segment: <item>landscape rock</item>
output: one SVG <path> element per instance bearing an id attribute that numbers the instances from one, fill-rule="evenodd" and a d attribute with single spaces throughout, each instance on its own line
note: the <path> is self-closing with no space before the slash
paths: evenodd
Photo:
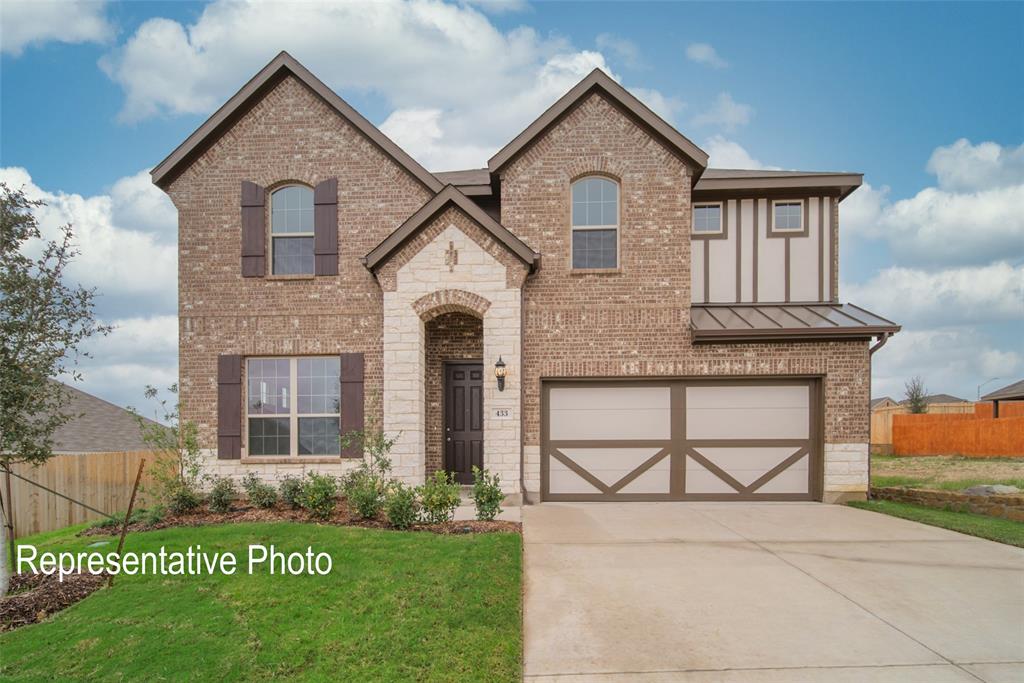
<path id="1" fill-rule="evenodd" d="M 1020 492 L 1020 489 L 1014 486 L 1002 485 L 978 485 L 963 490 L 963 493 L 970 495 L 1012 495 Z"/>

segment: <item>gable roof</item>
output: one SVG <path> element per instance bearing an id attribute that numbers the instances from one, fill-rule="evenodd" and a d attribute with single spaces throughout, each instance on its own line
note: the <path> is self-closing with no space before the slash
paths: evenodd
<path id="1" fill-rule="evenodd" d="M 883 404 L 887 401 L 893 405 L 897 404 L 895 400 L 888 396 L 871 399 L 870 404 L 870 408 L 874 408 L 879 405 Z"/>
<path id="2" fill-rule="evenodd" d="M 590 74 L 574 87 L 489 160 L 488 169 L 490 173 L 495 173 L 505 166 L 595 90 L 599 90 L 651 133 L 698 168 L 697 177 L 707 166 L 709 155 L 683 135 L 600 69 L 595 68 Z"/>
<path id="3" fill-rule="evenodd" d="M 981 397 L 982 401 L 1001 400 L 1024 400 L 1024 379 L 1018 381 L 994 391 Z"/>
<path id="4" fill-rule="evenodd" d="M 937 394 L 924 396 L 923 400 L 926 405 L 945 403 L 970 403 L 965 399 L 943 393 Z M 900 401 L 900 405 L 905 405 L 910 402 L 906 399 Z"/>
<path id="5" fill-rule="evenodd" d="M 427 202 L 408 219 L 363 258 L 364 265 L 373 272 L 410 238 L 433 218 L 450 205 L 455 205 L 465 213 L 511 252 L 530 267 L 531 273 L 538 267 L 540 256 L 506 228 L 492 218 L 482 209 L 452 185 L 446 185 L 444 189 Z"/>
<path id="6" fill-rule="evenodd" d="M 77 416 L 56 429 L 53 438 L 53 452 L 61 453 L 108 452 L 146 450 L 150 448 L 142 439 L 138 423 L 133 415 L 127 410 L 69 385 L 64 384 L 68 399 L 65 413 Z M 154 426 L 160 426 L 156 422 L 144 418 L 146 422 Z"/>
<path id="7" fill-rule="evenodd" d="M 168 156 L 151 171 L 152 182 L 163 189 L 200 154 L 215 142 L 257 102 L 288 75 L 294 76 L 348 121 L 380 149 L 432 192 L 437 192 L 443 187 L 442 183 L 289 54 L 283 50 L 261 70 Z"/>

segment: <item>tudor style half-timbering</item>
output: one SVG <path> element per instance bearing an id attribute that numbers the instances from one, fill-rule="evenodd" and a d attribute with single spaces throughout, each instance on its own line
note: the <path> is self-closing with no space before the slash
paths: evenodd
<path id="1" fill-rule="evenodd" d="M 359 448 L 342 448 L 340 435 L 369 426 L 395 435 L 394 475 L 414 484 L 442 468 L 466 484 L 475 465 L 498 472 L 510 500 L 839 500 L 866 492 L 871 340 L 885 341 L 899 326 L 838 299 L 839 205 L 862 182 L 859 174 L 708 169 L 706 154 L 601 71 L 586 77 L 480 169 L 429 173 L 286 53 L 281 53 L 152 172 L 178 208 L 182 417 L 198 422 L 209 470 L 238 477 L 251 470 L 268 479 L 310 468 L 340 474 L 360 461 Z"/>

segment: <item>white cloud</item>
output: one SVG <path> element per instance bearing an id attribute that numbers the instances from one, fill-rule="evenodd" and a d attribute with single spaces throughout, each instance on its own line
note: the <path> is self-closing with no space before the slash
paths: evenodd
<path id="1" fill-rule="evenodd" d="M 27 46 L 44 44 L 48 42 L 78 43 L 91 42 L 103 43 L 113 38 L 113 28 L 105 17 L 106 3 L 99 0 L 4 0 L 0 5 L 0 44 L 2 53 L 19 56 Z"/>
<path id="2" fill-rule="evenodd" d="M 967 327 L 948 329 L 902 330 L 886 346 L 873 356 L 872 395 L 876 397 L 888 395 L 899 399 L 903 397 L 905 380 L 920 375 L 930 393 L 948 393 L 968 399 L 975 399 L 977 384 L 994 376 L 1010 379 L 1015 378 L 1024 368 L 1024 357 L 1017 351 L 997 348 L 991 338 L 981 331 Z"/>
<path id="3" fill-rule="evenodd" d="M 138 175 L 122 179 L 115 183 L 115 196 L 99 195 L 90 197 L 43 189 L 34 184 L 28 172 L 23 167 L 0 168 L 0 180 L 15 188 L 22 187 L 29 198 L 43 200 L 47 204 L 35 211 L 44 238 L 52 239 L 57 236 L 59 227 L 70 222 L 73 226 L 74 239 L 82 252 L 67 269 L 68 278 L 85 286 L 97 288 L 100 298 L 98 304 L 106 314 L 121 315 L 126 309 L 167 311 L 176 309 L 177 279 L 176 214 L 168 199 L 161 194 L 162 199 L 136 187 Z M 147 219 L 132 223 L 121 223 L 127 218 L 145 215 L 151 212 Z"/>
<path id="4" fill-rule="evenodd" d="M 927 163 L 927 170 L 936 175 L 941 189 L 953 192 L 969 192 L 975 190 L 1024 185 L 1024 144 L 1016 147 L 1005 147 L 993 142 L 983 142 L 975 146 L 967 139 L 961 138 L 951 145 L 935 149 Z"/>
<path id="5" fill-rule="evenodd" d="M 595 44 L 600 50 L 607 51 L 619 60 L 626 66 L 632 68 L 641 68 L 645 66 L 644 61 L 641 56 L 640 51 L 636 44 L 629 40 L 610 33 L 600 33 L 595 40 Z"/>
<path id="6" fill-rule="evenodd" d="M 753 116 L 754 110 L 752 106 L 734 101 L 730 93 L 724 92 L 718 95 L 710 109 L 694 117 L 692 123 L 696 126 L 712 125 L 730 131 L 747 124 Z"/>
<path id="7" fill-rule="evenodd" d="M 1024 321 L 1024 265 L 1013 266 L 1005 262 L 998 262 L 986 266 L 950 268 L 932 272 L 904 267 L 894 267 L 883 270 L 864 284 L 843 284 L 840 289 L 848 299 L 870 310 L 878 311 L 907 327 L 920 329 L 1017 320 Z"/>
<path id="8" fill-rule="evenodd" d="M 688 59 L 694 62 L 716 68 L 724 68 L 728 66 L 728 62 L 721 58 L 713 46 L 707 43 L 691 43 L 686 49 L 686 55 Z"/>
<path id="9" fill-rule="evenodd" d="M 132 122 L 156 115 L 207 114 L 216 108 L 280 49 L 286 49 L 332 87 L 340 91 L 362 91 L 381 96 L 393 110 L 381 127 L 412 155 L 433 170 L 483 165 L 489 157 L 594 68 L 610 69 L 601 52 L 576 49 L 563 38 L 542 36 L 527 26 L 501 32 L 482 12 L 467 4 L 447 4 L 433 0 L 384 0 L 372 3 L 256 3 L 250 0 L 209 4 L 194 23 L 186 26 L 161 17 L 144 22 L 121 47 L 102 60 L 103 69 L 126 91 L 121 119 Z M 654 110 L 671 115 L 682 103 L 653 91 L 641 91 Z"/>
<path id="10" fill-rule="evenodd" d="M 725 169 L 770 170 L 778 170 L 779 167 L 766 165 L 751 156 L 749 152 L 737 142 L 726 138 L 720 135 L 715 135 L 708 139 L 704 146 L 709 155 L 709 167 Z"/>

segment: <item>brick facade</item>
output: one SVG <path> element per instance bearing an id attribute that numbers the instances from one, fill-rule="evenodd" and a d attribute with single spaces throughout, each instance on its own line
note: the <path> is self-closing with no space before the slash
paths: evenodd
<path id="1" fill-rule="evenodd" d="M 483 356 L 483 327 L 481 319 L 468 313 L 458 312 L 448 312 L 433 318 L 425 323 L 426 358 L 425 363 L 426 445 L 425 456 L 426 477 L 430 477 L 443 466 L 444 444 L 444 410 L 445 406 L 443 365 L 445 361 L 460 360 L 480 360 Z"/>

